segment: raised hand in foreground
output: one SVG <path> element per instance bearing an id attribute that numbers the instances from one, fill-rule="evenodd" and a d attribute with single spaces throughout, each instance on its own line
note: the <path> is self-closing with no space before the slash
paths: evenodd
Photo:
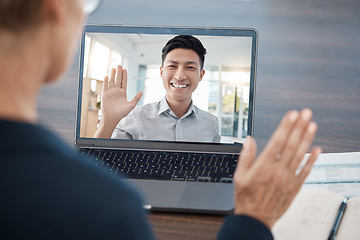
<path id="1" fill-rule="evenodd" d="M 126 69 L 123 69 L 121 65 L 117 65 L 117 72 L 115 68 L 112 69 L 110 79 L 109 79 L 107 75 L 104 79 L 103 89 L 101 97 L 101 105 L 102 117 L 100 121 L 99 126 L 97 130 L 94 135 L 95 138 L 110 138 L 116 126 L 122 118 L 126 117 L 135 107 L 142 95 L 142 92 L 138 92 L 134 98 L 129 102 L 127 99 L 127 73 Z"/>
<path id="2" fill-rule="evenodd" d="M 247 215 L 255 218 L 262 222 L 271 229 L 273 225 L 283 214 L 288 208 L 300 189 L 305 179 L 309 174 L 314 163 L 318 156 L 321 152 L 321 148 L 315 147 L 307 161 L 299 172 L 299 166 L 310 146 L 313 140 L 317 130 L 317 124 L 311 121 L 312 113 L 311 109 L 303 109 L 301 112 L 291 111 L 286 114 L 263 151 L 256 159 L 256 144 L 254 138 L 248 137 L 242 149 L 238 165 L 234 175 L 235 196 L 234 197 L 235 205 L 234 214 L 238 214 Z"/>

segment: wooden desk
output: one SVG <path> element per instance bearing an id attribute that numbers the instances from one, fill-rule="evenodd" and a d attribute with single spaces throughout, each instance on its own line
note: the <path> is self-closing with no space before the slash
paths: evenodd
<path id="1" fill-rule="evenodd" d="M 360 29 L 360 4 L 358 0 L 337 1 L 333 0 L 305 1 L 259 1 L 238 2 L 244 7 L 236 7 L 237 1 L 216 1 L 206 2 L 207 9 L 202 16 L 195 8 L 186 8 L 190 11 L 185 20 L 180 10 L 178 15 L 171 11 L 163 11 L 153 7 L 151 1 L 128 3 L 142 5 L 138 11 L 147 11 L 137 14 L 134 21 L 133 12 L 111 1 L 104 1 L 101 7 L 110 9 L 119 6 L 115 14 L 100 16 L 105 10 L 100 8 L 89 21 L 97 23 L 120 23 L 158 25 L 163 25 L 163 19 L 171 19 L 181 25 L 191 25 L 198 22 L 202 22 L 212 25 L 212 19 L 217 15 L 216 26 L 236 26 L 255 27 L 259 32 L 259 46 L 257 80 L 257 90 L 255 103 L 255 137 L 261 150 L 280 120 L 281 116 L 290 109 L 308 107 L 313 109 L 315 119 L 319 126 L 318 134 L 313 144 L 323 146 L 324 152 L 341 152 L 360 151 Z M 39 99 L 40 122 L 58 133 L 69 144 L 73 142 L 77 91 L 77 60 L 62 81 L 43 90 Z M 149 217 L 159 239 L 197 239 L 214 239 L 224 217 L 219 216 L 188 214 L 154 213 Z M 156 16 L 162 16 L 162 21 L 158 21 Z M 228 8 L 231 2 L 235 7 Z M 146 16 L 143 20 L 137 16 Z"/>
<path id="2" fill-rule="evenodd" d="M 194 239 L 199 240 L 214 239 L 218 232 L 223 222 L 224 216 L 214 215 L 189 214 L 173 213 L 152 213 L 149 217 L 152 225 L 154 229 L 157 239 L 162 240 L 169 240 L 167 239 L 175 240 Z"/>

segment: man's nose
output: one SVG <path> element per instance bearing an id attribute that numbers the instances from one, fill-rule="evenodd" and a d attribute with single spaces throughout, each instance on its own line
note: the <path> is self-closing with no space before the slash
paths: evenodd
<path id="1" fill-rule="evenodd" d="M 186 73 L 184 69 L 180 68 L 178 68 L 174 76 L 175 79 L 179 81 L 185 80 L 186 78 Z"/>

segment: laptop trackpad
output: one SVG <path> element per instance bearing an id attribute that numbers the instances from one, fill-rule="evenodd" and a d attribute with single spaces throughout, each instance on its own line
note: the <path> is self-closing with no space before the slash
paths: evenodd
<path id="1" fill-rule="evenodd" d="M 208 183 L 196 182 L 189 182 L 186 187 L 181 199 L 180 204 L 180 208 L 188 209 L 201 210 L 205 212 L 209 211 L 210 212 L 217 211 L 224 212 L 228 212 L 232 210 L 234 205 L 233 200 L 233 184 Z"/>
<path id="2" fill-rule="evenodd" d="M 182 196 L 186 186 L 186 182 L 168 181 L 144 180 L 139 180 L 133 179 L 129 181 L 136 186 L 140 191 L 144 198 L 146 205 L 150 205 L 154 208 L 178 208 L 180 202 L 181 196 Z"/>

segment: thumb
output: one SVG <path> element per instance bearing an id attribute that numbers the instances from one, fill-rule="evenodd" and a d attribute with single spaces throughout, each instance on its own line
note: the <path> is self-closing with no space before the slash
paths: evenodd
<path id="1" fill-rule="evenodd" d="M 239 161 L 236 170 L 237 174 L 240 174 L 249 170 L 253 163 L 256 156 L 256 150 L 257 148 L 255 140 L 252 137 L 248 136 L 244 144 L 239 156 Z"/>
<path id="2" fill-rule="evenodd" d="M 131 101 L 130 104 L 134 107 L 135 107 L 137 103 L 138 103 L 141 98 L 143 94 L 143 92 L 139 91 Z"/>

